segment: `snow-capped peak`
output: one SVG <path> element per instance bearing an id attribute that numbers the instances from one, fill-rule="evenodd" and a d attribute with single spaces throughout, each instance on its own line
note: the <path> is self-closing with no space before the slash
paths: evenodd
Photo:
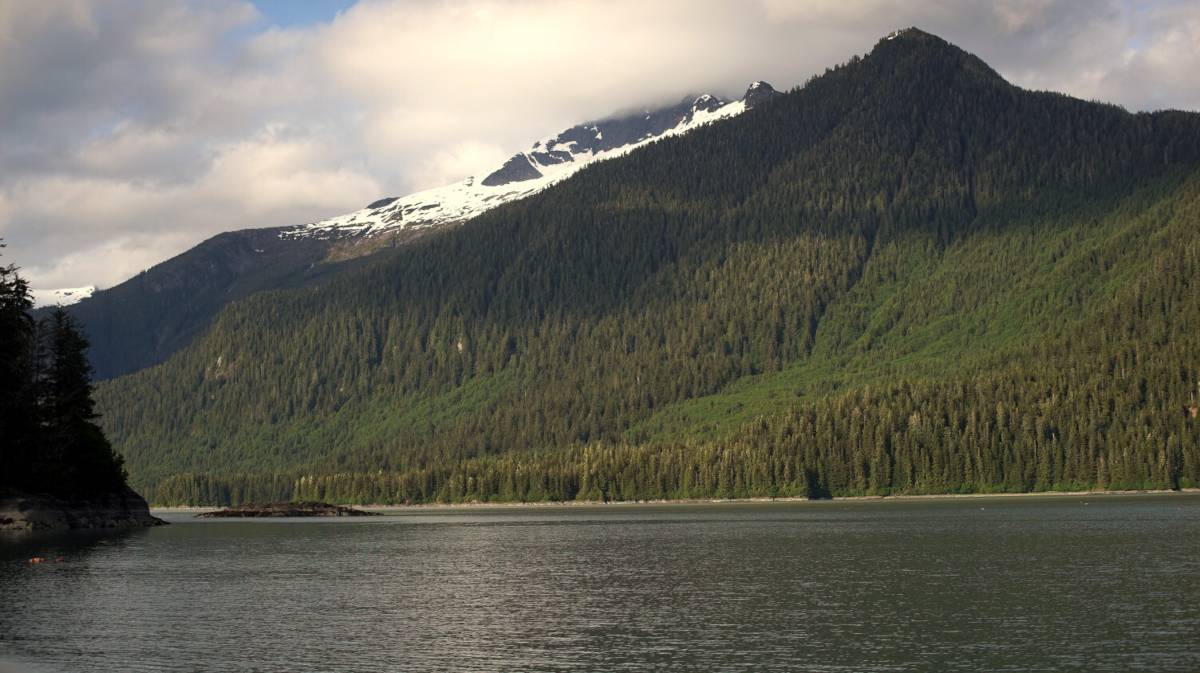
<path id="1" fill-rule="evenodd" d="M 908 27 L 895 30 L 890 33 L 883 38 L 883 41 L 890 41 L 902 36 L 911 35 L 918 35 L 922 33 L 917 27 Z"/>
<path id="2" fill-rule="evenodd" d="M 528 151 L 517 153 L 494 171 L 477 181 L 473 176 L 461 182 L 404 196 L 377 200 L 360 210 L 344 215 L 286 229 L 280 234 L 281 238 L 308 238 L 331 239 L 375 235 L 387 232 L 431 227 L 464 221 L 502 204 L 531 195 L 570 176 L 591 162 L 620 156 L 656 140 L 684 133 L 701 126 L 734 116 L 779 94 L 768 84 L 760 81 L 751 84 L 742 100 L 729 102 L 710 94 L 690 97 L 671 107 L 574 126 L 552 137 L 536 141 Z"/>
<path id="3" fill-rule="evenodd" d="M 83 286 L 85 287 L 42 290 L 33 290 L 32 293 L 35 307 L 53 306 L 57 305 L 62 306 L 70 305 L 92 296 L 96 290 L 95 286 Z"/>
<path id="4" fill-rule="evenodd" d="M 766 82 L 761 80 L 753 83 L 748 87 L 742 99 L 746 104 L 749 109 L 766 102 L 781 94 Z"/>

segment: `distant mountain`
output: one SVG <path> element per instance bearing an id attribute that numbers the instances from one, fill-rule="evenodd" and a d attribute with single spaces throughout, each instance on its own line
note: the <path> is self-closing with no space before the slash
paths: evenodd
<path id="1" fill-rule="evenodd" d="M 132 481 L 162 503 L 303 499 L 366 502 L 808 496 L 1200 486 L 1200 115 L 1176 111 L 1132 114 L 1118 107 L 1013 87 L 980 59 L 932 35 L 911 28 L 880 40 L 873 48 L 767 104 L 597 164 L 532 195 L 305 287 L 252 295 L 223 307 L 205 332 L 160 365 L 108 382 L 99 391 L 105 427 L 127 458 Z M 550 174 L 559 142 L 534 147 L 491 179 L 499 190 L 534 183 Z M 584 125 L 569 147 L 581 155 L 617 133 Z"/>
<path id="2" fill-rule="evenodd" d="M 79 303 L 70 310 L 84 327 L 92 343 L 90 354 L 98 379 L 117 377 L 163 361 L 207 328 L 214 315 L 228 303 L 261 291 L 301 286 L 347 267 L 366 262 L 374 255 L 445 226 L 461 223 L 493 208 L 539 192 L 593 162 L 623 155 L 655 140 L 679 134 L 736 115 L 779 94 L 763 81 L 752 84 L 742 100 L 731 102 L 706 94 L 666 108 L 576 126 L 534 144 L 530 151 L 519 153 L 480 181 L 470 177 L 463 182 L 406 196 L 380 199 L 355 212 L 309 224 L 223 233 L 114 287 L 91 294 L 91 289 L 62 290 L 39 297 L 39 305 Z"/>
<path id="3" fill-rule="evenodd" d="M 34 305 L 40 307 L 51 306 L 67 306 L 92 296 L 96 290 L 95 286 L 86 286 L 75 288 L 65 288 L 45 290 L 33 290 Z"/>

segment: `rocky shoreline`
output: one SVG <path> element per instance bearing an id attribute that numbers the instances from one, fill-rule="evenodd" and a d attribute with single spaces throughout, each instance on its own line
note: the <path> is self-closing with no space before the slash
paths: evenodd
<path id="1" fill-rule="evenodd" d="M 254 518 L 277 517 L 334 517 L 375 516 L 379 514 L 349 507 L 319 502 L 283 502 L 264 504 L 248 504 L 197 514 L 198 518 Z"/>
<path id="2" fill-rule="evenodd" d="M 49 531 L 58 530 L 135 528 L 165 525 L 166 522 L 151 515 L 146 501 L 130 488 L 122 491 L 79 498 L 64 498 L 45 494 L 7 493 L 0 494 L 0 531 Z"/>

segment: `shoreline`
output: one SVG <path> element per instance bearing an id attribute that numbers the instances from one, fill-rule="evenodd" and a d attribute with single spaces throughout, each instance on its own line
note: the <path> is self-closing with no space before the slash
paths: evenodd
<path id="1" fill-rule="evenodd" d="M 850 496 L 825 499 L 813 499 L 795 496 L 783 497 L 665 499 L 620 501 L 603 501 L 585 500 L 529 502 L 485 502 L 394 504 L 353 504 L 348 506 L 371 512 L 407 512 L 425 510 L 469 510 L 639 506 L 672 506 L 726 504 L 730 505 L 784 503 L 832 504 L 851 502 L 926 501 L 1001 498 L 1030 498 L 1154 496 L 1200 495 L 1200 487 L 1176 490 L 1160 489 L 1146 490 L 1056 491 L 1034 492 L 940 494 L 905 494 L 881 496 Z M 173 506 L 169 507 L 150 507 L 151 511 L 182 513 L 202 513 L 223 509 L 216 506 Z"/>

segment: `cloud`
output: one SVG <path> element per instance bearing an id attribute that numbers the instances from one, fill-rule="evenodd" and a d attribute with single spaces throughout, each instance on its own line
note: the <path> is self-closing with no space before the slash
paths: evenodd
<path id="1" fill-rule="evenodd" d="M 38 243 L 54 253 L 46 264 L 21 260 L 30 279 L 44 279 L 38 287 L 66 287 L 75 278 L 95 279 L 94 284 L 107 287 L 220 231 L 311 221 L 313 213 L 333 213 L 344 209 L 347 200 L 363 204 L 383 191 L 382 184 L 347 160 L 330 161 L 341 149 L 328 145 L 328 140 L 282 128 L 268 128 L 253 137 L 216 146 L 205 170 L 193 178 L 180 181 L 140 180 L 124 175 L 62 173 L 16 183 L 0 201 L 0 231 L 18 216 L 25 221 L 55 223 L 39 232 Z M 99 272 L 114 261 L 122 265 L 118 273 L 106 275 Z M 13 236 L 11 250 L 20 250 L 20 236 Z M 21 204 L 15 209 L 7 205 L 10 200 Z M 13 227 L 12 232 L 19 235 L 26 232 Z"/>
<path id="2" fill-rule="evenodd" d="M 111 285 L 220 231 L 306 222 L 356 208 L 380 196 L 402 194 L 486 171 L 511 153 L 565 126 L 624 110 L 664 103 L 701 90 L 737 96 L 750 80 L 765 79 L 784 89 L 872 47 L 888 30 L 917 24 L 981 56 L 1015 84 L 1119 103 L 1131 109 L 1200 108 L 1200 8 L 1193 2 L 998 0 L 992 2 L 849 0 L 681 0 L 588 2 L 548 0 L 364 0 L 323 24 L 274 28 L 251 4 L 235 0 L 61 0 L 0 3 L 0 194 L 0 234 L 9 244 L 5 260 L 20 263 L 36 287 Z"/>

